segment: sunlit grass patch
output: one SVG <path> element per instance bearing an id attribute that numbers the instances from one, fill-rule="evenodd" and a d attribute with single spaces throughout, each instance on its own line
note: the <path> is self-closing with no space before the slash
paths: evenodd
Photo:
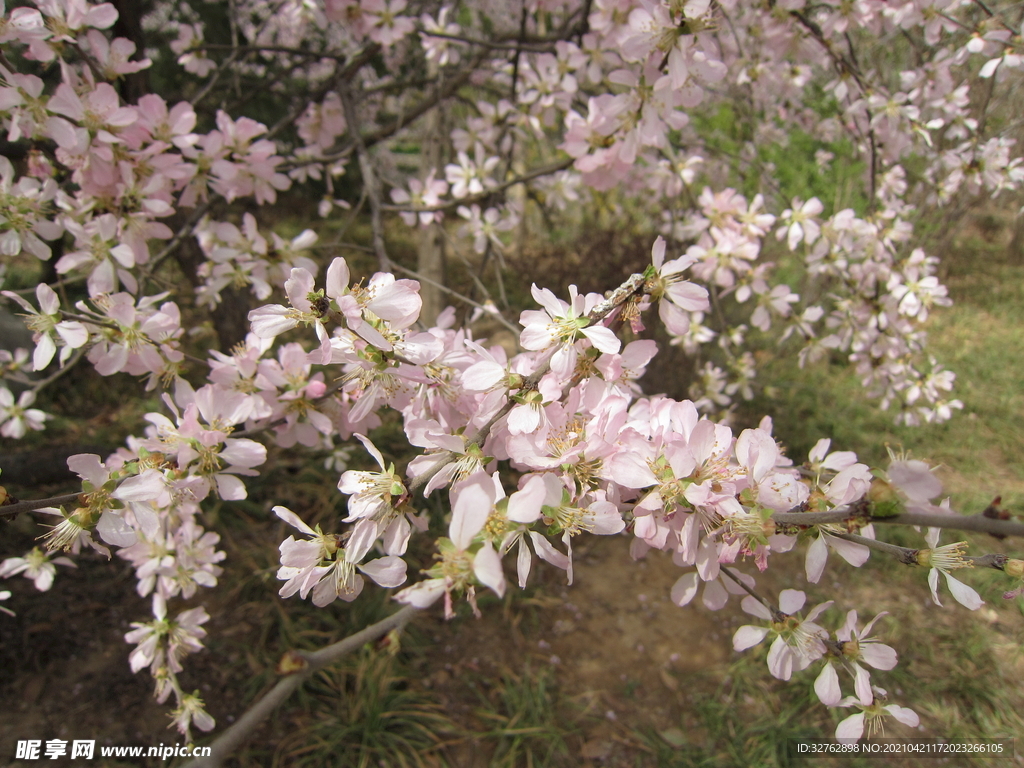
<path id="1" fill-rule="evenodd" d="M 854 450 L 864 462 L 884 465 L 888 461 L 884 447 L 909 450 L 914 456 L 942 466 L 940 474 L 956 508 L 968 513 L 978 513 L 997 495 L 1010 510 L 1024 511 L 1024 366 L 1024 267 L 1007 263 L 1004 257 L 964 249 L 947 260 L 947 279 L 954 306 L 934 311 L 928 325 L 928 353 L 957 374 L 954 395 L 965 407 L 946 423 L 901 428 L 892 423 L 893 414 L 878 410 L 877 403 L 867 397 L 857 376 L 841 357 L 799 369 L 791 357 L 766 350 L 761 355 L 767 391 L 745 410 L 751 414 L 772 413 L 776 436 L 786 444 L 790 457 L 799 462 L 820 437 L 831 436 L 833 450 Z"/>

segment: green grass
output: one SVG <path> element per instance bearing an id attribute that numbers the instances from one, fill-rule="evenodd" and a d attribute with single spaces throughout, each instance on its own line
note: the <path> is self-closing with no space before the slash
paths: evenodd
<path id="1" fill-rule="evenodd" d="M 520 674 L 506 669 L 499 682 L 488 694 L 477 688 L 482 703 L 475 713 L 485 728 L 473 737 L 493 745 L 494 752 L 489 764 L 498 768 L 539 768 L 546 766 L 571 764 L 568 742 L 574 735 L 574 730 L 561 721 L 557 705 L 557 686 L 552 674 L 545 668 L 532 668 L 528 663 Z"/>
<path id="2" fill-rule="evenodd" d="M 648 753 L 636 763 L 664 768 L 708 768 L 733 765 L 774 767 L 791 765 L 790 741 L 794 739 L 810 740 L 822 737 L 817 721 L 822 717 L 807 717 L 810 706 L 804 687 L 775 685 L 765 680 L 763 660 L 754 656 L 745 657 L 730 666 L 726 678 L 715 688 L 697 691 L 689 697 L 689 706 L 676 726 L 658 731 L 640 731 L 635 734 Z M 684 681 L 693 686 L 694 680 Z"/>
<path id="3" fill-rule="evenodd" d="M 975 250 L 976 242 L 969 242 L 947 266 L 947 281 L 955 306 L 935 311 L 928 323 L 929 353 L 957 375 L 954 394 L 965 407 L 946 423 L 901 428 L 893 424 L 893 414 L 878 409 L 876 403 L 867 397 L 857 376 L 839 359 L 799 368 L 789 355 L 768 360 L 763 376 L 770 389 L 748 408 L 750 413 L 773 413 L 776 434 L 788 448 L 790 457 L 799 461 L 820 437 L 831 436 L 833 449 L 855 450 L 861 459 L 872 465 L 887 464 L 886 445 L 911 451 L 913 455 L 943 466 L 942 475 L 955 505 L 966 512 L 979 512 L 993 497 L 1002 494 L 1005 506 L 1024 509 L 1024 384 L 1024 367 L 1018 358 L 1024 344 L 1024 269 Z"/>
<path id="4" fill-rule="evenodd" d="M 455 729 L 441 706 L 422 690 L 412 687 L 394 653 L 365 648 L 360 653 L 340 666 L 317 675 L 307 687 L 311 704 L 299 727 L 279 744 L 274 760 L 274 765 L 316 768 L 327 765 L 343 768 L 364 768 L 393 765 L 397 768 L 422 768 L 439 764 L 436 759 L 447 736 Z"/>

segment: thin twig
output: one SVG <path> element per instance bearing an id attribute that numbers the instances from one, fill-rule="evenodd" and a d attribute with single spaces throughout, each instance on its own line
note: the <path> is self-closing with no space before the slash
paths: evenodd
<path id="1" fill-rule="evenodd" d="M 200 102 L 208 96 L 224 72 L 227 71 L 240 55 L 237 51 L 233 51 L 229 56 L 222 61 L 215 71 L 209 78 L 207 82 L 195 97 L 190 102 L 194 109 Z M 230 48 L 231 46 L 225 46 Z"/>
<path id="2" fill-rule="evenodd" d="M 208 200 L 201 205 L 197 207 L 190 213 L 185 222 L 160 252 L 147 263 L 144 278 L 151 276 L 160 263 L 176 249 L 183 239 L 191 234 L 195 225 L 208 211 L 212 206 L 212 202 Z"/>
<path id="3" fill-rule="evenodd" d="M 466 255 L 458 246 L 452 238 L 448 230 L 442 227 L 441 231 L 453 252 L 462 262 L 466 269 L 467 273 L 474 283 L 476 287 L 487 300 L 493 301 L 490 295 L 490 292 L 473 269 L 472 265 Z"/>
<path id="4" fill-rule="evenodd" d="M 452 34 L 421 31 L 420 34 L 425 37 L 432 37 L 452 40 L 493 50 L 522 51 L 540 53 L 550 53 L 556 50 L 554 42 L 547 44 L 531 44 L 523 42 L 496 42 Z"/>
<path id="5" fill-rule="evenodd" d="M 390 123 L 362 136 L 365 145 L 369 147 L 392 136 L 407 125 L 411 123 L 441 102 L 455 94 L 477 71 L 485 56 L 481 54 L 468 63 L 463 70 L 449 77 L 431 93 L 425 97 L 416 105 Z M 346 157 L 352 150 L 353 146 L 351 140 L 338 145 L 324 153 L 316 162 L 328 162 Z M 297 163 L 290 167 L 298 167 L 302 163 Z"/>
<path id="6" fill-rule="evenodd" d="M 773 617 L 773 621 L 781 621 L 785 614 L 780 609 L 758 594 L 745 583 L 726 566 L 722 566 L 720 570 L 723 574 L 729 577 L 752 597 L 759 602 L 770 611 Z"/>
<path id="7" fill-rule="evenodd" d="M 344 84 L 339 90 L 339 96 L 344 110 L 348 131 L 354 143 L 363 179 L 363 185 L 370 203 L 373 247 L 377 257 L 380 270 L 386 272 L 391 271 L 391 261 L 387 254 L 384 241 L 381 214 L 382 205 L 380 184 L 359 127 L 358 118 L 348 85 Z"/>
<path id="8" fill-rule="evenodd" d="M 374 42 L 357 53 L 326 83 L 305 98 L 299 101 L 293 109 L 284 116 L 265 134 L 265 138 L 271 138 L 292 124 L 307 108 L 307 103 L 314 103 L 320 101 L 331 91 L 350 81 L 354 76 L 356 72 L 372 60 L 380 51 L 380 46 Z M 293 166 L 285 165 L 281 167 L 286 170 Z M 310 162 L 319 162 L 319 160 L 314 160 Z"/>
<path id="9" fill-rule="evenodd" d="M 77 350 L 65 364 L 52 374 L 46 378 L 34 383 L 31 388 L 33 392 L 37 393 L 50 384 L 63 376 L 75 367 L 84 355 L 86 350 L 83 346 Z"/>
<path id="10" fill-rule="evenodd" d="M 496 313 L 489 311 L 487 307 L 460 293 L 449 288 L 443 284 L 426 277 L 415 271 L 393 263 L 391 267 L 420 281 L 428 283 L 476 308 L 481 309 L 489 315 L 495 317 L 499 322 L 518 336 L 521 332 L 521 328 L 518 328 L 503 317 L 500 313 Z"/>
<path id="11" fill-rule="evenodd" d="M 433 206 L 418 206 L 418 207 L 384 204 L 381 208 L 386 211 L 421 213 L 445 211 L 458 206 L 463 206 L 486 200 L 498 194 L 515 185 L 527 183 L 537 178 L 553 174 L 566 169 L 576 162 L 572 157 L 561 161 L 537 168 L 522 175 L 488 188 L 482 192 L 455 199 L 449 202 Z"/>
<path id="12" fill-rule="evenodd" d="M 904 564 L 912 564 L 919 549 L 905 547 L 881 541 L 856 534 L 829 531 L 829 535 L 889 554 Z"/>
<path id="13" fill-rule="evenodd" d="M 343 63 L 348 60 L 344 54 L 309 50 L 273 45 L 247 45 L 237 46 L 229 44 L 213 44 L 204 42 L 193 46 L 190 50 L 228 51 L 240 53 L 279 53 L 321 59 L 333 59 Z"/>

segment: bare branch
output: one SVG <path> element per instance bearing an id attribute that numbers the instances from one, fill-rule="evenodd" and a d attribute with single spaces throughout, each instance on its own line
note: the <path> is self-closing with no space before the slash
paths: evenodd
<path id="1" fill-rule="evenodd" d="M 547 44 L 531 44 L 527 43 L 491 41 L 460 35 L 424 31 L 420 34 L 425 37 L 431 37 L 447 39 L 494 50 L 521 51 L 543 53 L 556 51 L 554 42 Z"/>
<path id="2" fill-rule="evenodd" d="M 376 254 L 381 271 L 388 272 L 391 268 L 391 262 L 387 254 L 384 241 L 381 214 L 382 203 L 380 182 L 375 171 L 365 142 L 360 131 L 358 118 L 347 83 L 340 88 L 339 95 L 343 106 L 348 129 L 355 146 L 363 178 L 363 182 L 370 204 L 373 247 Z"/>
<path id="3" fill-rule="evenodd" d="M 211 755 L 185 764 L 187 768 L 218 768 L 252 733 L 265 719 L 312 675 L 367 643 L 377 639 L 394 630 L 401 630 L 420 609 L 413 606 L 406 606 L 391 616 L 316 652 L 293 651 L 304 663 L 300 671 L 283 677 L 277 684 L 211 744 Z"/>
<path id="4" fill-rule="evenodd" d="M 13 517 L 23 512 L 27 512 L 47 507 L 56 507 L 70 502 L 77 501 L 81 495 L 81 492 L 40 499 L 20 501 L 13 504 L 7 505 L 0 507 L 0 518 L 5 517 Z"/>
<path id="5" fill-rule="evenodd" d="M 184 223 L 160 252 L 147 263 L 145 272 L 147 277 L 153 274 L 156 267 L 176 249 L 183 239 L 191 234 L 195 225 L 207 212 L 212 206 L 212 202 L 208 201 L 192 210 Z"/>
<path id="6" fill-rule="evenodd" d="M 307 50 L 283 46 L 271 45 L 247 45 L 237 46 L 229 44 L 215 44 L 205 42 L 192 46 L 190 50 L 228 51 L 239 54 L 256 53 L 278 53 L 317 59 L 334 59 L 344 64 L 348 58 L 343 54 L 324 51 Z"/>
<path id="7" fill-rule="evenodd" d="M 68 361 L 56 371 L 49 376 L 32 384 L 31 390 L 37 393 L 50 384 L 63 376 L 74 368 L 84 355 L 86 350 L 84 347 L 78 349 Z"/>
<path id="8" fill-rule="evenodd" d="M 314 102 L 323 99 L 328 92 L 351 80 L 353 76 L 375 56 L 380 52 L 380 46 L 374 42 L 360 51 L 339 70 L 335 74 L 328 82 L 309 95 L 308 100 L 302 100 L 287 114 L 280 119 L 266 134 L 264 138 L 271 138 L 292 124 L 306 109 L 308 102 Z"/>
<path id="9" fill-rule="evenodd" d="M 456 291 L 455 291 L 440 283 L 427 278 L 415 271 L 401 266 L 397 264 L 392 264 L 393 268 L 418 280 L 429 283 L 444 292 L 474 307 L 482 310 L 495 319 L 518 336 L 521 332 L 521 328 L 516 327 L 499 313 L 490 312 L 486 307 Z"/>
<path id="10" fill-rule="evenodd" d="M 884 552 L 891 555 L 904 564 L 914 564 L 919 549 L 909 548 L 881 541 L 856 534 L 829 531 L 830 535 L 873 549 Z"/>
<path id="11" fill-rule="evenodd" d="M 771 518 L 778 524 L 786 525 L 809 526 L 830 523 L 840 523 L 849 520 L 859 520 L 865 523 L 933 527 L 954 529 L 984 533 L 999 536 L 1024 536 L 1024 523 L 987 517 L 983 515 L 935 514 L 907 512 L 887 517 L 860 516 L 851 511 L 848 506 L 827 512 L 811 513 L 775 513 Z"/>
<path id="12" fill-rule="evenodd" d="M 417 207 L 386 204 L 382 205 L 382 209 L 386 211 L 421 213 L 444 211 L 460 206 L 468 205 L 487 200 L 513 186 L 526 183 L 540 177 L 549 175 L 567 169 L 575 162 L 574 158 L 569 158 L 561 161 L 537 168 L 520 176 L 508 180 L 496 186 L 488 188 L 482 192 L 457 199 L 434 206 L 425 206 Z"/>

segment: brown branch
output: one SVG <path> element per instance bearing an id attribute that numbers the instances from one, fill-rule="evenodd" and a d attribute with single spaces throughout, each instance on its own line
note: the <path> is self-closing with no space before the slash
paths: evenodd
<path id="1" fill-rule="evenodd" d="M 413 606 L 406 606 L 387 618 L 333 644 L 314 652 L 293 651 L 292 654 L 299 657 L 302 667 L 300 671 L 285 676 L 268 692 L 225 731 L 216 738 L 211 745 L 211 755 L 188 762 L 185 768 L 218 768 L 242 744 L 251 736 L 253 731 L 305 682 L 317 672 L 367 643 L 376 640 L 391 631 L 402 629 L 420 609 Z"/>
<path id="2" fill-rule="evenodd" d="M 195 225 L 208 211 L 212 206 L 212 202 L 208 200 L 193 210 L 184 223 L 161 251 L 146 264 L 145 277 L 152 275 L 156 267 L 177 248 L 181 241 L 191 234 Z"/>
<path id="3" fill-rule="evenodd" d="M 13 504 L 7 505 L 0 507 L 0 518 L 7 517 L 13 517 L 23 512 L 33 511 L 41 508 L 48 507 L 59 506 L 70 502 L 77 501 L 81 495 L 81 492 L 40 499 L 20 501 Z"/>
<path id="4" fill-rule="evenodd" d="M 349 132 L 355 147 L 363 179 L 363 185 L 370 203 L 371 215 L 372 240 L 380 271 L 387 272 L 391 270 L 391 261 L 387 254 L 383 236 L 381 187 L 365 142 L 359 128 L 359 121 L 348 85 L 344 84 L 339 90 L 340 99 L 342 103 Z"/>
<path id="5" fill-rule="evenodd" d="M 917 556 L 922 550 L 891 544 L 855 534 L 830 532 L 830 535 L 877 550 L 885 552 L 892 555 L 900 562 L 907 565 L 918 565 Z M 1002 571 L 1009 557 L 1001 553 L 988 553 L 983 555 L 971 556 L 963 555 L 963 560 L 970 562 L 973 567 L 991 568 Z"/>
<path id="6" fill-rule="evenodd" d="M 421 36 L 446 39 L 487 48 L 493 50 L 521 51 L 541 53 L 555 52 L 555 43 L 543 44 L 533 44 L 517 42 L 490 41 L 458 35 L 443 33 L 420 31 Z"/>
<path id="7" fill-rule="evenodd" d="M 488 188 L 481 192 L 434 206 L 413 207 L 388 204 L 381 205 L 383 210 L 397 212 L 410 212 L 414 213 L 446 211 L 458 206 L 468 205 L 486 200 L 498 194 L 515 185 L 527 183 L 537 178 L 559 172 L 569 167 L 576 161 L 572 157 L 564 160 L 541 167 L 492 187 Z"/>
<path id="8" fill-rule="evenodd" d="M 454 75 L 446 78 L 442 84 L 411 109 L 406 111 L 387 126 L 383 126 L 362 136 L 363 142 L 367 148 L 390 137 L 444 100 L 450 97 L 468 81 L 485 57 L 481 54 L 468 63 L 466 67 Z M 325 152 L 323 156 L 312 162 L 329 162 L 340 159 L 350 154 L 355 145 L 350 136 L 349 139 Z M 293 167 L 297 167 L 302 164 L 296 163 Z"/>
<path id="9" fill-rule="evenodd" d="M 855 543 L 863 546 L 890 554 L 902 563 L 908 565 L 916 563 L 916 556 L 919 550 L 892 544 L 856 534 L 829 531 L 829 535 Z"/>
<path id="10" fill-rule="evenodd" d="M 848 506 L 827 512 L 806 513 L 792 512 L 774 514 L 772 518 L 777 524 L 786 525 L 809 526 L 831 523 L 840 523 L 853 520 L 876 524 L 903 525 L 946 528 L 1005 536 L 1024 536 L 1024 523 L 987 517 L 983 515 L 937 514 L 907 512 L 887 517 L 875 517 L 859 515 L 851 511 Z"/>
<path id="11" fill-rule="evenodd" d="M 771 603 L 765 598 L 761 596 L 734 574 L 731 568 L 723 565 L 720 570 L 743 589 L 752 597 L 763 605 L 766 609 L 770 611 L 773 617 L 773 621 L 781 621 L 785 618 L 785 614 L 776 606 Z"/>
<path id="12" fill-rule="evenodd" d="M 424 276 L 417 272 L 397 264 L 392 264 L 392 268 L 410 276 L 422 282 L 426 282 L 444 292 L 476 308 L 484 311 L 488 316 L 492 316 L 509 330 L 518 335 L 522 331 L 506 319 L 500 312 L 496 313 L 490 312 L 485 306 L 480 304 L 472 299 L 442 284 Z"/>
<path id="13" fill-rule="evenodd" d="M 86 350 L 82 347 L 75 351 L 71 358 L 56 371 L 44 379 L 31 383 L 31 390 L 36 393 L 71 371 L 80 361 L 84 355 Z"/>
<path id="14" fill-rule="evenodd" d="M 323 51 L 305 50 L 283 46 L 269 45 L 248 45 L 236 46 L 229 44 L 214 44 L 203 42 L 203 43 L 191 46 L 189 50 L 229 51 L 239 54 L 256 53 L 278 53 L 321 59 L 332 59 L 344 63 L 348 60 L 344 54 Z"/>

